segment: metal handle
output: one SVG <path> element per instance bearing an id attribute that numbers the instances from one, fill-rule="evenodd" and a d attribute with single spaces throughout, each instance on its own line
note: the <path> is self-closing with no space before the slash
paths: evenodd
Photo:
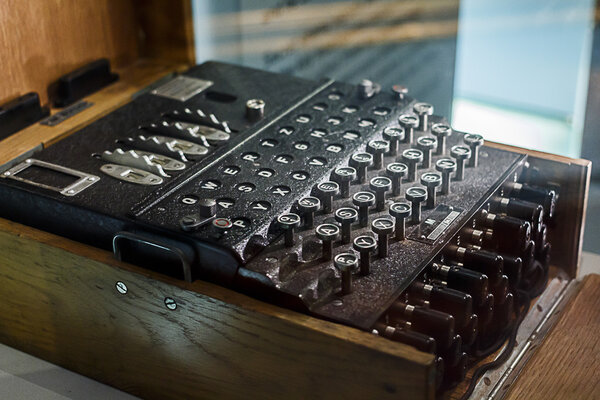
<path id="1" fill-rule="evenodd" d="M 191 269 L 190 263 L 182 250 L 169 244 L 152 239 L 151 240 L 140 235 L 128 232 L 117 232 L 113 239 L 113 252 L 116 258 L 120 261 L 122 260 L 120 244 L 123 240 L 125 240 L 158 248 L 162 250 L 169 251 L 176 255 L 181 260 L 184 276 L 184 280 L 188 282 L 192 282 Z"/>

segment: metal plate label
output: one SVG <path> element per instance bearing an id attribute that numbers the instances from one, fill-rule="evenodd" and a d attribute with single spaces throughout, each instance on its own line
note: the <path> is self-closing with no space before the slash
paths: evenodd
<path id="1" fill-rule="evenodd" d="M 461 214 L 463 210 L 459 208 L 445 205 L 442 204 L 437 206 L 429 215 L 426 219 L 421 222 L 418 227 L 411 232 L 407 238 L 428 244 L 432 244 L 442 236 L 443 234 L 450 226 Z"/>
<path id="2" fill-rule="evenodd" d="M 213 82 L 211 81 L 188 77 L 189 76 L 179 76 L 151 91 L 150 92 L 151 94 L 168 98 L 184 102 L 213 85 Z"/>
<path id="3" fill-rule="evenodd" d="M 41 124 L 51 126 L 55 126 L 79 113 L 93 105 L 93 103 L 86 101 L 80 101 L 46 118 L 39 123 Z"/>

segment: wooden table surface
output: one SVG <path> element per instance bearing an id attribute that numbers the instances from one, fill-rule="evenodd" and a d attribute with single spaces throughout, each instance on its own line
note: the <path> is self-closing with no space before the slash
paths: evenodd
<path id="1" fill-rule="evenodd" d="M 562 400 L 569 399 L 600 399 L 600 275 L 587 275 L 583 280 L 578 292 L 565 309 L 557 324 L 544 341 L 541 347 L 534 356 L 530 359 L 508 395 L 508 399 L 512 400 L 529 399 L 541 399 L 545 400 L 558 399 Z"/>

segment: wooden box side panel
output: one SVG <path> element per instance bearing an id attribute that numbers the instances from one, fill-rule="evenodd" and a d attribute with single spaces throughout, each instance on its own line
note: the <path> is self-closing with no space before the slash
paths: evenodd
<path id="1" fill-rule="evenodd" d="M 2 57 L 2 85 L 0 85 L 0 103 L 30 91 L 39 92 L 43 104 L 47 102 L 47 88 L 49 84 L 65 74 L 93 60 L 104 57 L 109 58 L 115 67 L 125 66 L 135 61 L 138 57 L 137 26 L 135 22 L 135 12 L 132 1 L 116 0 L 32 0 L 28 1 L 14 0 L 3 0 L 0 4 L 0 53 Z"/>
<path id="2" fill-rule="evenodd" d="M 130 266 L 111 262 L 108 253 L 0 219 L 0 326 L 0 341 L 22 350 L 145 398 L 167 399 L 172 398 L 390 398 L 422 399 L 433 398 L 434 369 L 432 356 L 355 329 L 319 320 L 266 304 L 219 287 L 201 282 L 174 285 Z M 175 310 L 166 309 L 165 300 L 168 296 L 178 304 Z M 116 281 L 127 285 L 127 294 L 121 294 L 115 288 Z"/>
<path id="3" fill-rule="evenodd" d="M 582 251 L 584 227 L 591 173 L 591 162 L 587 160 L 577 159 L 496 143 L 486 143 L 491 146 L 521 153 L 528 154 L 530 164 L 539 168 L 543 175 L 548 177 L 548 182 L 560 184 L 560 188 L 555 219 L 550 227 L 550 234 L 549 241 L 553 246 L 551 250 L 552 264 L 566 272 L 570 278 L 576 278 Z"/>

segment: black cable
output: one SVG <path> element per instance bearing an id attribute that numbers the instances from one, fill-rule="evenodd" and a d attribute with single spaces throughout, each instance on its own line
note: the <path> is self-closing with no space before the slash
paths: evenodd
<path id="1" fill-rule="evenodd" d="M 545 288 L 548 276 L 549 269 L 544 267 L 541 263 L 536 262 L 533 267 L 533 271 L 529 275 L 527 280 L 523 282 L 525 288 L 520 288 L 515 291 L 517 301 L 516 310 L 517 318 L 510 330 L 510 334 L 508 337 L 508 342 L 505 348 L 495 360 L 478 367 L 474 372 L 466 392 L 461 396 L 460 400 L 467 400 L 472 394 L 480 378 L 489 370 L 497 368 L 508 359 L 516 343 L 516 338 L 519 327 L 527 314 L 531 305 L 532 300 L 541 294 Z M 478 358 L 480 357 L 484 358 L 496 351 L 506 339 L 503 333 L 501 341 L 495 343 L 477 354 Z"/>

